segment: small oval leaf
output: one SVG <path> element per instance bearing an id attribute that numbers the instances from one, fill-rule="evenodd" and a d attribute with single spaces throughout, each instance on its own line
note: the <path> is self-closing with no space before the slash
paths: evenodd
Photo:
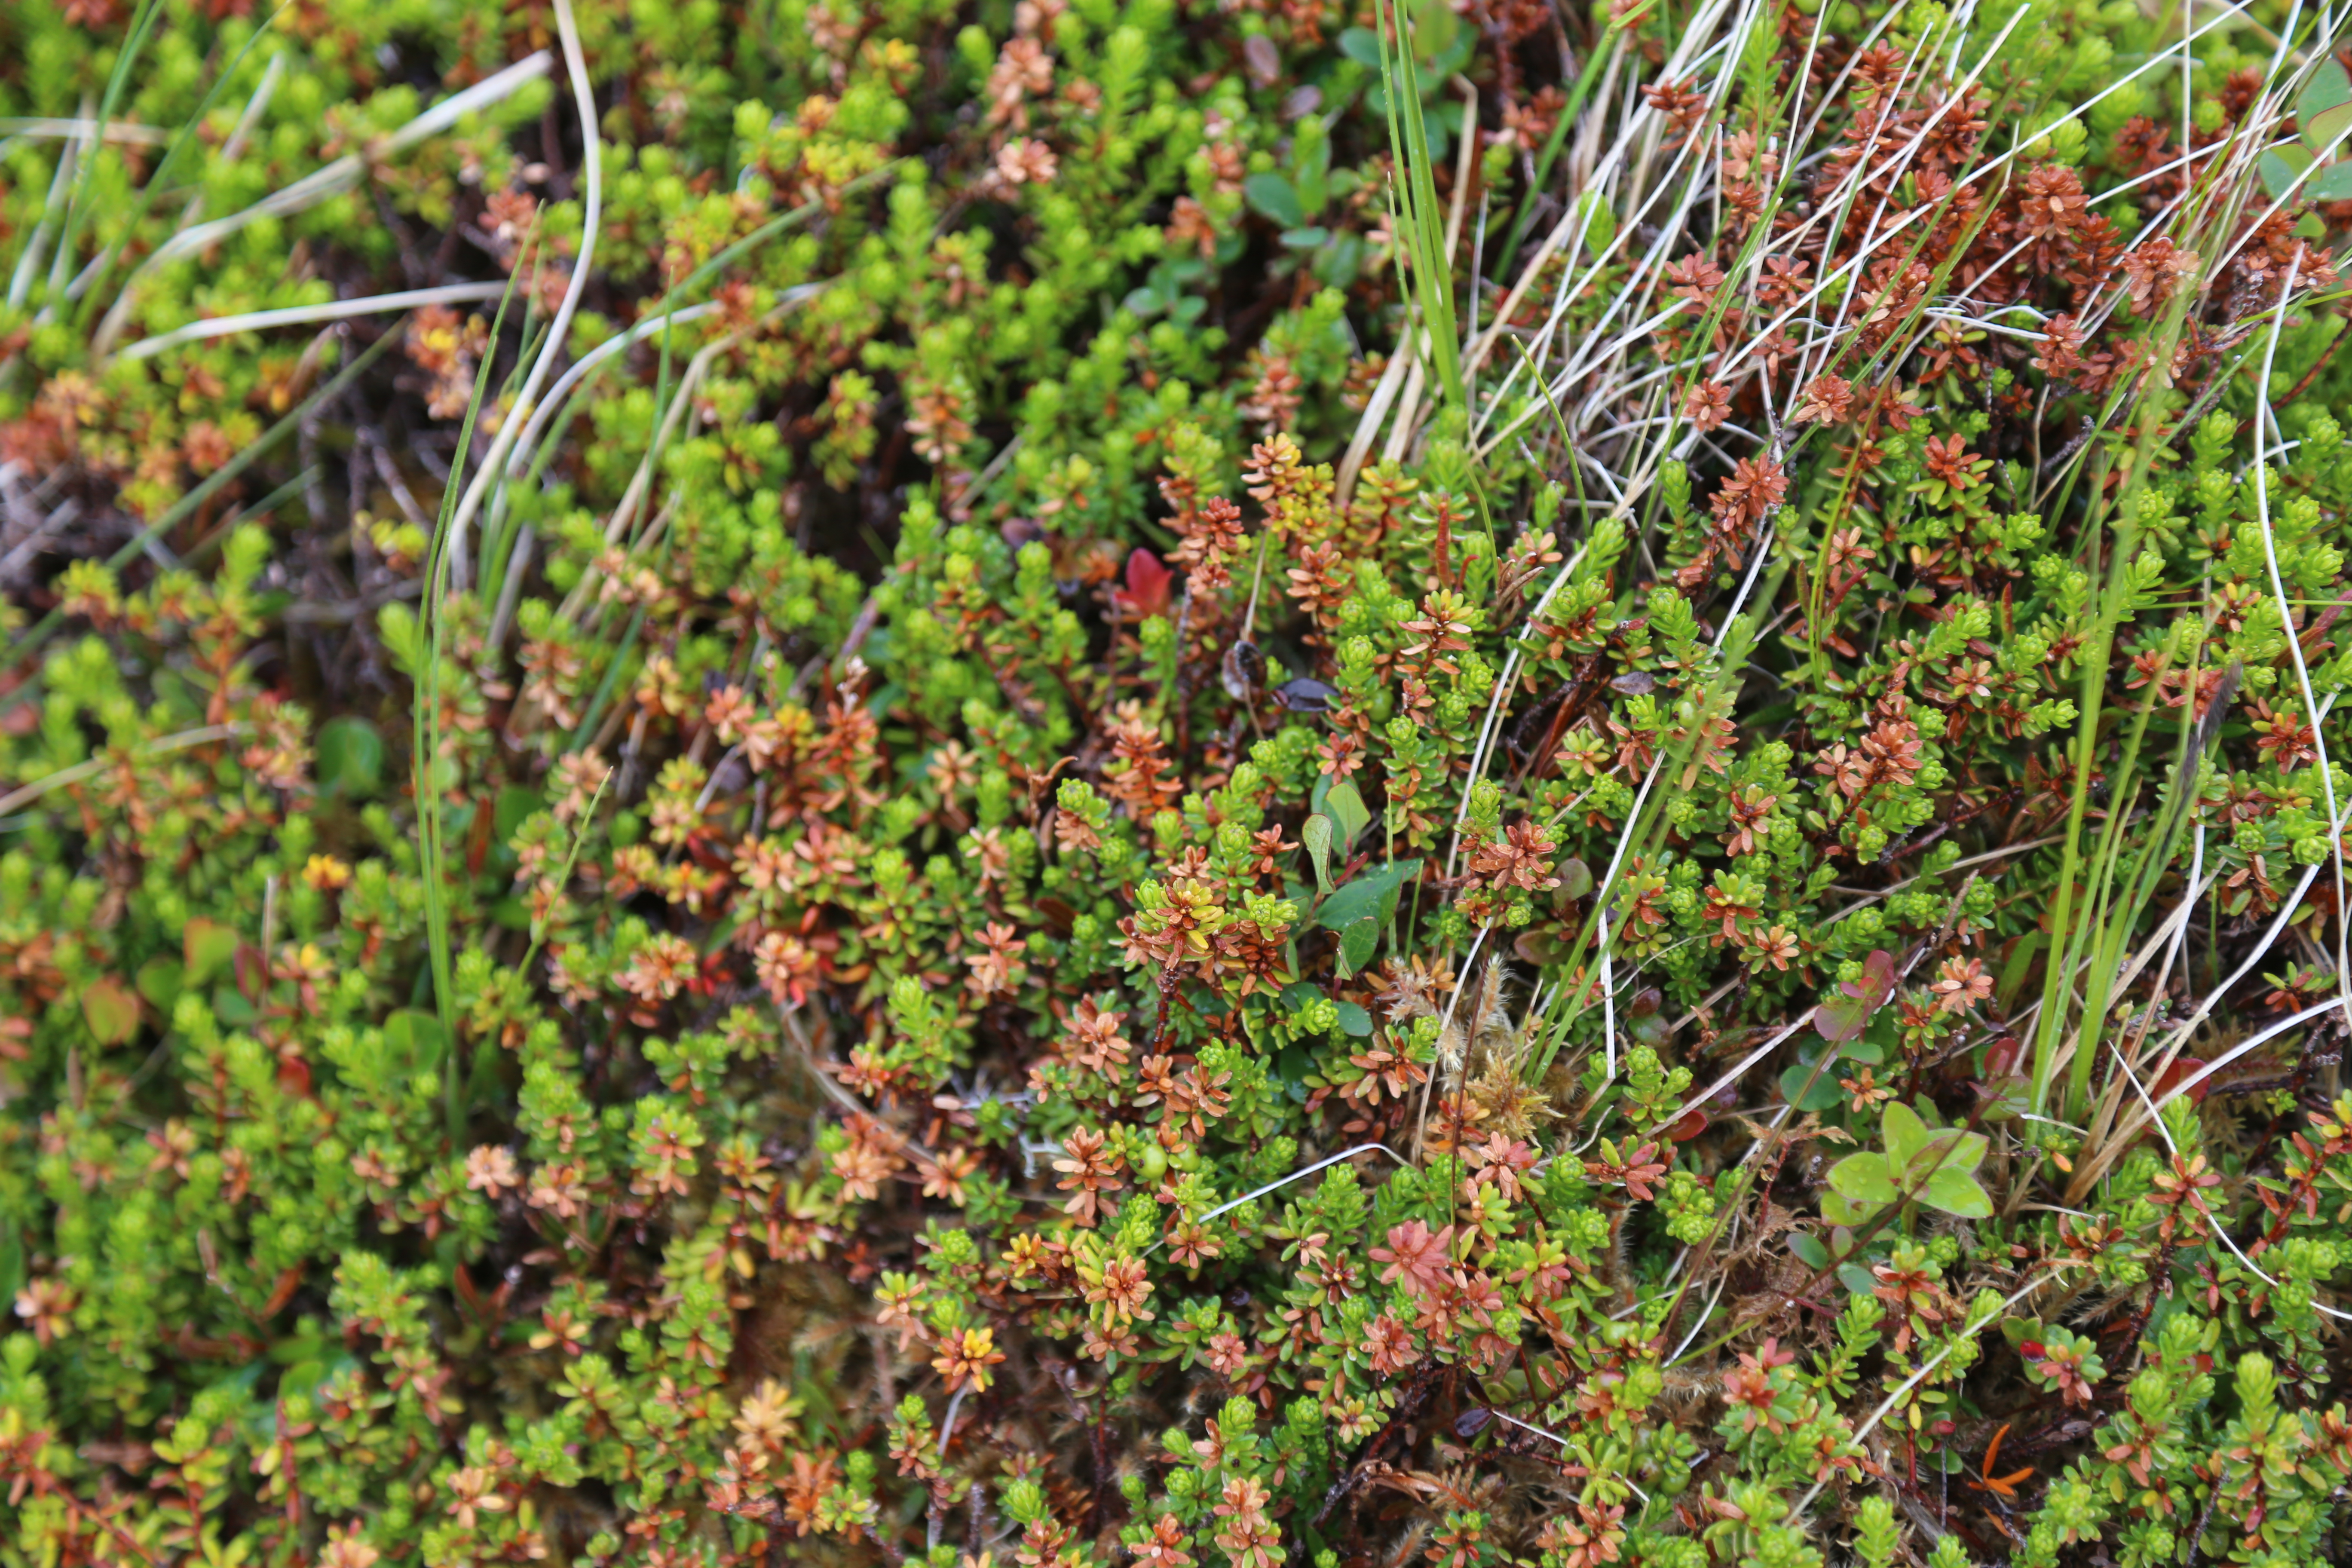
<path id="1" fill-rule="evenodd" d="M 166 955 L 158 955 L 141 967 L 135 982 L 139 994 L 160 1013 L 168 1017 L 183 987 L 184 970 L 184 965 Z"/>
<path id="2" fill-rule="evenodd" d="M 1264 172 L 1248 177 L 1244 187 L 1248 205 L 1255 210 L 1286 229 L 1296 229 L 1304 226 L 1306 215 L 1296 190 L 1284 175 L 1271 172 Z"/>
<path id="3" fill-rule="evenodd" d="M 1993 1212 L 1990 1196 L 1971 1174 L 1955 1168 L 1937 1169 L 1927 1180 L 1920 1194 L 1921 1200 L 1930 1206 L 1960 1217 L 1989 1218 Z"/>
<path id="4" fill-rule="evenodd" d="M 1307 819 L 1301 830 L 1301 840 L 1308 854 L 1319 889 L 1328 892 L 1329 889 L 1328 858 L 1334 834 L 1331 819 L 1318 812 Z"/>
<path id="5" fill-rule="evenodd" d="M 331 720 L 321 726 L 316 739 L 316 779 L 322 794 L 362 800 L 377 793 L 383 783 L 386 747 L 379 732 L 365 719 L 349 714 Z"/>
<path id="6" fill-rule="evenodd" d="M 1375 70 L 1381 68 L 1382 62 L 1381 39 L 1371 29 L 1360 26 L 1346 28 L 1341 34 L 1339 42 L 1341 54 L 1358 64 Z"/>
<path id="7" fill-rule="evenodd" d="M 2305 186 L 2305 193 L 2312 201 L 2330 203 L 2352 199 L 2352 159 L 2338 159 L 2328 163 L 2315 173 Z"/>
<path id="8" fill-rule="evenodd" d="M 1352 781 L 1343 781 L 1328 790 L 1324 809 L 1332 816 L 1338 829 L 1337 844 L 1343 849 L 1349 847 L 1370 823 L 1372 815 L 1364 803 L 1360 791 Z"/>
<path id="9" fill-rule="evenodd" d="M 113 976 L 104 976 L 90 984 L 82 994 L 81 1004 L 84 1018 L 93 1037 L 102 1045 L 120 1045 L 127 1042 L 136 1035 L 140 1019 L 140 1002 L 131 987 Z"/>
<path id="10" fill-rule="evenodd" d="M 1830 1184 L 1839 1194 L 1853 1201 L 1874 1204 L 1892 1203 L 1899 1194 L 1889 1173 L 1887 1157 L 1875 1152 L 1864 1152 L 1847 1156 L 1832 1168 Z"/>
<path id="11" fill-rule="evenodd" d="M 189 920 L 184 929 L 184 984 L 191 985 L 202 985 L 233 961 L 240 942 L 236 931 L 229 926 L 208 918 L 199 917 Z"/>
<path id="12" fill-rule="evenodd" d="M 2339 61 L 2330 56 L 2317 68 L 2297 100 L 2296 114 L 2307 135 L 2315 120 L 2335 110 L 2352 104 L 2352 79 Z"/>

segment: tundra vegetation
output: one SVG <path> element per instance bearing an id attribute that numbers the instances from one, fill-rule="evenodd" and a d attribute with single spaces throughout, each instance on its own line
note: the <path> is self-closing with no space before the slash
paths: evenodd
<path id="1" fill-rule="evenodd" d="M 9 1568 L 902 1565 L 933 1568 L 1761 1568 L 2309 1566 L 2352 1546 L 2352 1093 L 2346 1093 L 2351 380 L 2338 256 L 2352 227 L 2352 97 L 2332 1 L 1530 0 L 15 0 L 0 31 L 0 1563 Z"/>

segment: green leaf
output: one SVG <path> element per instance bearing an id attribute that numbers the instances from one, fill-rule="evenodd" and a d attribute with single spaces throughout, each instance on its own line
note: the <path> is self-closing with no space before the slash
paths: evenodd
<path id="1" fill-rule="evenodd" d="M 1450 34 L 1466 47 L 1467 29 L 1456 30 L 1451 10 L 1439 6 L 1409 23 L 1401 10 L 1375 3 L 1373 21 L 1378 27 L 1382 87 L 1372 108 L 1387 123 L 1393 174 L 1391 189 L 1402 276 L 1418 300 L 1436 399 L 1444 406 L 1467 408 L 1467 397 L 1459 353 L 1450 258 L 1444 237 L 1444 209 L 1436 193 L 1434 172 L 1445 160 L 1449 112 L 1458 125 L 1460 105 L 1442 103 L 1433 114 L 1425 110 L 1423 99 L 1458 68 L 1444 41 Z M 1412 59 L 1416 29 L 1424 32 L 1420 43 L 1438 45 L 1439 56 L 1430 68 L 1417 68 Z M 1424 28 L 1435 24 L 1433 38 Z M 1388 52 L 1392 36 L 1396 53 Z"/>
<path id="2" fill-rule="evenodd" d="M 1370 28 L 1357 26 L 1345 29 L 1340 36 L 1339 45 L 1342 56 L 1362 66 L 1376 70 L 1381 67 L 1381 47 L 1378 36 Z"/>
<path id="3" fill-rule="evenodd" d="M 1875 1152 L 1860 1152 L 1841 1160 L 1831 1171 L 1829 1179 L 1832 1189 L 1841 1195 L 1859 1203 L 1881 1205 L 1895 1202 L 1900 1194 L 1890 1174 L 1887 1156 Z"/>
<path id="4" fill-rule="evenodd" d="M 184 965 L 166 955 L 159 955 L 142 966 L 134 982 L 139 994 L 160 1013 L 168 1016 L 182 989 L 185 971 Z"/>
<path id="5" fill-rule="evenodd" d="M 2011 1077 L 2001 1080 L 2008 1086 L 1984 1101 L 1978 1117 L 1982 1122 L 1997 1124 L 2012 1121 L 2032 1111 L 2031 1082 L 2023 1077 Z"/>
<path id="6" fill-rule="evenodd" d="M 1311 270 L 1317 278 L 1331 287 L 1344 289 L 1352 283 L 1361 269 L 1365 250 L 1364 242 L 1360 237 L 1343 233 L 1319 250 L 1312 262 Z"/>
<path id="7" fill-rule="evenodd" d="M 2304 141 L 2315 152 L 2324 151 L 2343 130 L 2347 118 L 2352 118 L 2352 82 L 2342 65 L 2331 56 L 2316 69 L 2296 101 L 2296 113 Z"/>
<path id="8" fill-rule="evenodd" d="M 1843 1094 L 1838 1086 L 1840 1072 L 1833 1059 L 1816 1075 L 1811 1062 L 1799 1061 L 1783 1069 L 1780 1081 L 1782 1098 L 1799 1111 L 1826 1110 L 1840 1103 Z"/>
<path id="9" fill-rule="evenodd" d="M 383 1030 L 386 1046 L 415 1070 L 429 1069 L 439 1063 L 446 1043 L 446 1037 L 437 1016 L 416 1009 L 403 1009 L 394 1012 L 386 1020 Z"/>
<path id="10" fill-rule="evenodd" d="M 1370 963 L 1377 952 L 1381 932 L 1385 924 L 1385 920 L 1368 917 L 1347 927 L 1341 931 L 1340 956 L 1344 975 L 1359 973 Z"/>
<path id="11" fill-rule="evenodd" d="M 496 801 L 493 821 L 493 831 L 501 843 L 511 837 L 532 814 L 545 806 L 545 798 L 540 791 L 521 785 L 509 784 L 501 788 Z"/>
<path id="12" fill-rule="evenodd" d="M 326 1380 L 328 1374 L 324 1362 L 319 1359 L 310 1359 L 290 1365 L 281 1375 L 278 1386 L 278 1396 L 299 1394 L 307 1398 L 312 1395 Z"/>
<path id="13" fill-rule="evenodd" d="M 1343 1032 L 1352 1037 L 1366 1037 L 1372 1033 L 1373 1022 L 1368 1010 L 1359 1003 L 1340 1000 L 1337 1005 L 1339 1026 Z"/>
<path id="14" fill-rule="evenodd" d="M 2313 175 L 2304 187 L 2304 194 L 2311 200 L 2316 202 L 2334 202 L 2352 199 L 2352 160 L 2339 159 L 2328 163 Z"/>
<path id="15" fill-rule="evenodd" d="M 1954 1171 L 1964 1174 L 1973 1172 L 1980 1163 L 1989 1147 L 1989 1142 L 1982 1133 L 1957 1132 L 1937 1133 L 1924 1164 L 1939 1171 Z"/>
<path id="16" fill-rule="evenodd" d="M 1275 1074 L 1297 1100 L 1303 1102 L 1307 1093 L 1304 1081 L 1315 1069 L 1313 1055 L 1302 1046 L 1295 1044 L 1285 1048 L 1276 1056 L 1274 1065 Z"/>
<path id="17" fill-rule="evenodd" d="M 102 1045 L 120 1045 L 127 1042 L 136 1035 L 140 1019 L 139 999 L 130 987 L 113 976 L 104 976 L 91 983 L 82 993 L 81 1005 L 85 1020 L 93 1037 Z"/>
<path id="18" fill-rule="evenodd" d="M 1830 1267 L 1831 1258 L 1826 1247 L 1818 1237 L 1804 1232 L 1793 1232 L 1788 1237 L 1790 1253 L 1814 1270 L 1825 1270 Z"/>
<path id="19" fill-rule="evenodd" d="M 212 997 L 212 1011 L 218 1021 L 235 1027 L 240 1027 L 257 1022 L 259 1016 L 257 1010 L 233 984 L 224 983 L 215 986 Z"/>
<path id="20" fill-rule="evenodd" d="M 319 729 L 316 742 L 316 773 L 320 791 L 325 795 L 364 800 L 377 793 L 383 785 L 386 747 L 379 732 L 365 719 L 347 715 L 330 720 Z"/>
<path id="21" fill-rule="evenodd" d="M 1330 889 L 1328 858 L 1333 837 L 1333 826 L 1329 817 L 1318 814 L 1308 817 L 1301 830 L 1301 839 L 1309 856 L 1319 890 L 1327 895 Z"/>
<path id="22" fill-rule="evenodd" d="M 1921 1201 L 1932 1207 L 1961 1217 L 1988 1218 L 1994 1213 L 1990 1197 L 1972 1175 L 1965 1171 L 1948 1166 L 1937 1170 L 1928 1178 L 1920 1194 Z"/>
<path id="23" fill-rule="evenodd" d="M 1328 930 L 1344 931 L 1365 919 L 1375 919 L 1382 927 L 1393 914 L 1402 886 L 1418 872 L 1422 862 L 1417 858 L 1386 863 L 1368 869 L 1335 891 L 1318 907 L 1314 923 Z"/>
<path id="24" fill-rule="evenodd" d="M 1889 1169 L 1897 1172 L 1908 1171 L 1929 1144 L 1930 1130 L 1911 1108 L 1898 1101 L 1892 1101 L 1885 1107 L 1883 1128 L 1886 1149 L 1885 1162 Z"/>
<path id="25" fill-rule="evenodd" d="M 203 917 L 190 919 L 184 929 L 184 984 L 200 986 L 233 960 L 240 941 L 236 931 L 219 921 Z"/>
<path id="26" fill-rule="evenodd" d="M 1371 816 L 1353 781 L 1342 781 L 1328 792 L 1324 808 L 1333 818 L 1339 829 L 1339 844 L 1343 849 L 1350 847 L 1370 823 Z"/>
<path id="27" fill-rule="evenodd" d="M 1875 1291 L 1876 1281 L 1867 1267 L 1855 1263 L 1846 1263 L 1840 1266 L 1837 1272 L 1840 1279 L 1853 1295 L 1870 1295 Z"/>
<path id="28" fill-rule="evenodd" d="M 2265 152 L 2261 157 L 2258 167 L 2265 189 L 2273 199 L 2284 199 L 2295 188 L 2297 180 L 2315 160 L 2307 149 L 2294 145 L 2285 145 Z"/>
<path id="29" fill-rule="evenodd" d="M 2304 121 L 2302 132 L 2305 144 L 2318 155 L 2343 152 L 2347 127 L 2352 127 L 2352 103 L 2345 103 Z"/>
<path id="30" fill-rule="evenodd" d="M 2336 107 L 2352 103 L 2352 79 L 2339 61 L 2330 56 L 2315 72 L 2297 99 L 2296 112 L 2299 118 L 2305 119 Z"/>
<path id="31" fill-rule="evenodd" d="M 1245 198 L 1252 208 L 1287 230 L 1304 226 L 1307 214 L 1296 190 L 1285 176 L 1271 171 L 1250 175 L 1244 184 Z"/>

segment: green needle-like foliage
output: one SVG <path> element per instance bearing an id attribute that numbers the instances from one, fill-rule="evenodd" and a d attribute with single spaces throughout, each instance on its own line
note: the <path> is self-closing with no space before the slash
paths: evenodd
<path id="1" fill-rule="evenodd" d="M 919 1565 L 929 1568 L 1781 1568 L 2322 1563 L 2352 1541 L 2352 1097 L 2345 1087 L 2351 466 L 2335 180 L 2347 107 L 2334 11 L 2008 0 L 1524 5 L 1177 0 L 584 0 L 469 7 L 434 0 L 25 0 L 0 29 L 0 1568 Z"/>

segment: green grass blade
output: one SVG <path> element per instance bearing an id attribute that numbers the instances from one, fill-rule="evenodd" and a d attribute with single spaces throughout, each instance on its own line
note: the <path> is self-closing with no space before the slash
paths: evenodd
<path id="1" fill-rule="evenodd" d="M 446 882 L 437 762 L 440 742 L 439 682 L 444 618 L 436 612 L 449 574 L 449 525 L 465 482 L 466 464 L 496 359 L 495 349 L 523 269 L 519 267 L 510 276 L 490 331 L 491 351 L 485 352 L 445 485 L 419 613 L 420 668 L 414 672 L 412 772 L 426 916 L 430 972 L 436 1010 L 446 1042 L 444 1090 L 449 1139 L 453 1147 L 463 1140 L 461 1049 L 455 1010 L 450 917 Z"/>
<path id="2" fill-rule="evenodd" d="M 128 81 L 163 10 L 163 0 L 146 0 L 134 15 L 124 42 L 118 53 L 96 117 L 97 128 L 89 155 L 78 172 L 74 188 L 69 196 L 56 252 L 57 264 L 70 271 L 79 232 L 88 210 L 86 197 L 106 144 L 102 130 L 112 119 Z"/>
<path id="3" fill-rule="evenodd" d="M 90 315 L 107 289 L 122 252 L 124 241 L 138 232 L 167 183 L 181 154 L 194 137 L 219 96 L 236 78 L 257 45 L 273 33 L 278 17 L 291 5 L 293 0 L 286 0 L 257 27 L 226 68 L 216 73 L 193 114 L 184 121 L 143 187 L 121 238 L 110 245 L 100 259 L 75 310 L 76 333 L 87 333 Z"/>
<path id="4" fill-rule="evenodd" d="M 1391 145 L 1396 171 L 1391 190 L 1397 235 L 1412 276 L 1412 287 L 1425 322 L 1433 368 L 1440 393 L 1449 405 L 1466 409 L 1466 396 L 1460 362 L 1457 319 L 1452 290 L 1451 260 L 1446 251 L 1420 93 L 1419 71 L 1411 50 L 1409 24 L 1401 7 L 1375 0 Z M 1394 52 L 1391 48 L 1391 21 L 1393 25 Z"/>

